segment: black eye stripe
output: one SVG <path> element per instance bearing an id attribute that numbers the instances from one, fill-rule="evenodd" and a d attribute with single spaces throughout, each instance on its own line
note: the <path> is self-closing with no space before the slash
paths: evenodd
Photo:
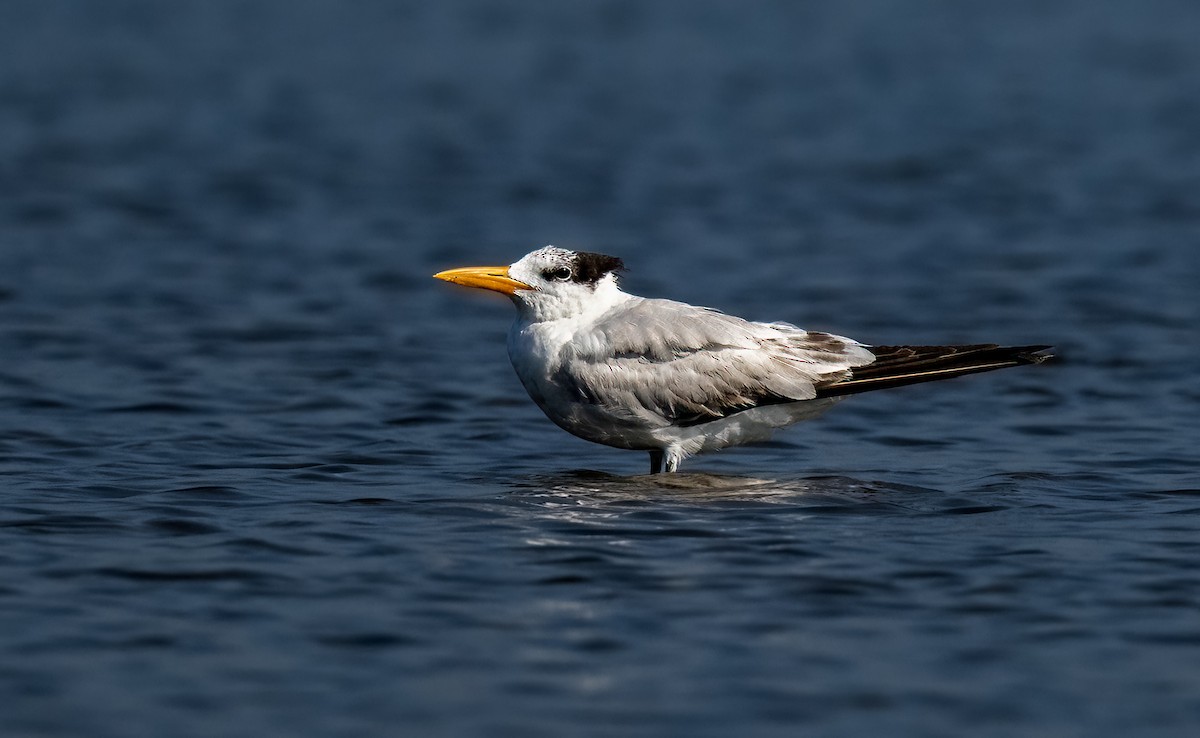
<path id="1" fill-rule="evenodd" d="M 594 287 L 600 279 L 613 272 L 624 270 L 623 262 L 619 258 L 588 252 L 574 252 L 569 254 L 568 263 L 560 261 L 542 269 L 540 274 L 544 279 L 554 281 L 569 281 Z"/>
<path id="2" fill-rule="evenodd" d="M 576 252 L 573 259 L 575 267 L 574 271 L 575 279 L 583 283 L 595 284 L 599 280 L 609 273 L 624 270 L 624 263 L 618 258 L 591 252 Z"/>

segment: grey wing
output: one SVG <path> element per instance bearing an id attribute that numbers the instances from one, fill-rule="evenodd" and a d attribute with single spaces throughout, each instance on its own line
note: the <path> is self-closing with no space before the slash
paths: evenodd
<path id="1" fill-rule="evenodd" d="M 809 332 L 784 323 L 758 323 L 673 301 L 637 299 L 618 306 L 565 347 L 554 379 L 578 400 L 598 406 L 616 417 L 657 426 L 699 424 L 763 405 L 812 399 L 817 396 L 817 385 L 847 377 L 851 368 L 874 361 L 872 353 L 857 342 L 830 334 Z"/>

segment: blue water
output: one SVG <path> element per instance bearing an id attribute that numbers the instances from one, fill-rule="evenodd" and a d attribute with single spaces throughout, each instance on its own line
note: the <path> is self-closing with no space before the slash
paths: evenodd
<path id="1" fill-rule="evenodd" d="M 845 3 L 599 2 L 13 2 L 0 8 L 0 734 L 18 736 L 724 735 L 1053 736 L 1194 735 L 1200 720 L 1200 389 L 1200 9 L 1192 2 Z M 1055 343 L 1057 363 L 859 397 L 768 444 L 688 460 L 680 477 L 645 477 L 646 456 L 588 444 L 558 431 L 526 398 L 504 355 L 509 304 L 429 279 L 440 268 L 511 261 L 546 242 L 615 254 L 628 262 L 627 289 L 884 343 Z"/>

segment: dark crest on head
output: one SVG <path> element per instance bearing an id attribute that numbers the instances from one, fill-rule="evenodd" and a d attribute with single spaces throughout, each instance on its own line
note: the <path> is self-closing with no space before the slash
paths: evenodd
<path id="1" fill-rule="evenodd" d="M 607 274 L 625 269 L 623 261 L 619 258 L 592 252 L 575 252 L 573 259 L 572 278 L 575 282 L 594 285 Z"/>

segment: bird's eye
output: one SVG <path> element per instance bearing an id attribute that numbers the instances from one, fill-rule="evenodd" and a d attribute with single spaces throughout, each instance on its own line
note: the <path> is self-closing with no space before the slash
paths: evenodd
<path id="1" fill-rule="evenodd" d="M 571 272 L 569 268 L 565 267 L 560 267 L 547 270 L 543 273 L 546 278 L 561 281 L 565 281 L 571 278 Z"/>

